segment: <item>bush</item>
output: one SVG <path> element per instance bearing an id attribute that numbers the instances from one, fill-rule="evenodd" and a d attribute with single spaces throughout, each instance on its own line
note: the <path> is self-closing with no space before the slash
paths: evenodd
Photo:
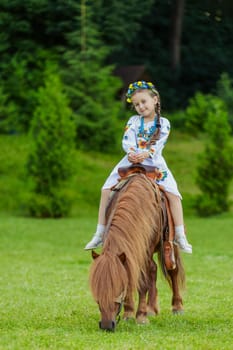
<path id="1" fill-rule="evenodd" d="M 5 134 L 16 131 L 18 123 L 17 122 L 17 106 L 12 102 L 10 102 L 10 98 L 9 97 L 4 91 L 2 86 L 0 86 L 0 133 Z"/>
<path id="2" fill-rule="evenodd" d="M 38 94 L 38 105 L 35 111 L 31 127 L 31 135 L 33 141 L 28 161 L 27 168 L 29 177 L 32 184 L 32 196 L 29 202 L 29 211 L 32 216 L 43 217 L 61 217 L 67 215 L 70 207 L 70 199 L 66 192 L 67 182 L 73 173 L 72 156 L 74 150 L 75 126 L 74 122 L 71 117 L 72 112 L 68 106 L 68 101 L 62 90 L 62 85 L 60 79 L 56 74 L 48 72 L 45 84 L 45 87 L 39 89 Z"/>
<path id="3" fill-rule="evenodd" d="M 209 112 L 215 113 L 215 105 L 222 102 L 217 101 L 222 101 L 225 105 L 228 116 L 228 120 L 231 128 L 231 132 L 233 132 L 233 82 L 227 73 L 222 73 L 221 78 L 217 81 L 216 88 L 214 94 L 205 94 L 198 92 L 191 98 L 189 100 L 188 106 L 185 111 L 185 126 L 188 132 L 197 135 L 200 131 L 203 132 L 205 128 L 204 127 L 205 121 Z M 180 118 L 183 119 L 184 114 L 180 114 Z"/>
<path id="4" fill-rule="evenodd" d="M 207 216 L 221 213 L 227 211 L 229 207 L 228 194 L 229 196 L 229 186 L 233 176 L 233 149 L 230 136 L 230 128 L 228 120 L 228 116 L 223 102 L 216 100 L 212 106 L 212 110 L 209 111 L 207 120 L 204 125 L 207 140 L 204 153 L 200 157 L 199 162 L 197 183 L 202 192 L 202 193 L 197 199 L 196 206 L 198 213 L 202 216 Z"/>
<path id="5" fill-rule="evenodd" d="M 217 104 L 221 104 L 221 100 L 220 98 L 210 94 L 206 95 L 199 92 L 198 92 L 189 100 L 189 104 L 185 111 L 186 116 L 186 120 L 185 124 L 187 131 L 193 134 L 194 135 L 198 135 L 198 133 L 203 132 L 205 129 L 205 122 L 209 113 L 215 113 L 215 105 Z"/>
<path id="6" fill-rule="evenodd" d="M 216 93 L 225 103 L 227 108 L 228 114 L 228 119 L 231 126 L 232 133 L 233 131 L 233 82 L 232 80 L 227 73 L 222 73 L 222 74 L 219 81 L 217 83 Z"/>

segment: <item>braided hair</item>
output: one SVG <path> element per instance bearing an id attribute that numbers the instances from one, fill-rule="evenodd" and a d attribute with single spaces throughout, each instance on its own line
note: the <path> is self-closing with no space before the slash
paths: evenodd
<path id="1" fill-rule="evenodd" d="M 161 131 L 161 124 L 160 120 L 161 114 L 161 105 L 160 96 L 158 92 L 156 95 L 154 93 L 154 97 L 155 95 L 156 97 L 157 95 L 158 101 L 155 107 L 155 112 L 156 110 L 157 115 L 156 130 L 154 135 L 153 136 L 153 140 L 155 140 L 155 141 L 159 140 Z M 152 142 L 151 143 L 152 145 Z"/>

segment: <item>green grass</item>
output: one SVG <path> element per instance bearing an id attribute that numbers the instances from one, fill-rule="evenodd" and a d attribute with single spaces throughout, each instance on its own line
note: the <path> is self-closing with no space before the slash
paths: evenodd
<path id="1" fill-rule="evenodd" d="M 231 246 L 233 219 L 228 215 L 209 219 L 187 218 L 186 222 L 189 229 L 190 240 L 193 244 L 194 252 L 192 256 L 182 254 L 187 276 L 187 289 L 184 295 L 185 314 L 181 316 L 173 316 L 170 311 L 171 292 L 160 274 L 158 282 L 161 312 L 156 318 L 152 318 L 149 325 L 139 326 L 132 322 L 126 323 L 121 320 L 114 335 L 98 330 L 99 311 L 90 293 L 88 282 L 89 269 L 91 262 L 90 253 L 83 250 L 84 245 L 90 237 L 95 227 L 97 213 L 93 212 L 84 217 L 55 220 L 39 220 L 2 216 L 0 222 L 0 350 L 78 349 L 95 349 L 99 350 L 120 349 L 198 349 L 232 349 L 232 289 L 233 285 L 232 266 L 233 255 Z"/>
<path id="2" fill-rule="evenodd" d="M 195 182 L 195 175 L 198 155 L 203 148 L 202 140 L 188 137 L 174 132 L 171 136 L 164 153 L 168 164 L 176 177 L 183 199 L 186 225 L 194 251 L 193 256 L 183 255 L 187 277 L 187 289 L 184 294 L 185 314 L 181 316 L 172 316 L 171 311 L 171 293 L 167 284 L 159 274 L 158 283 L 160 299 L 161 313 L 146 326 L 139 326 L 132 322 L 128 323 L 120 322 L 114 335 L 98 330 L 99 311 L 91 295 L 88 284 L 89 269 L 91 262 L 90 254 L 82 249 L 95 230 L 100 189 L 106 177 L 122 155 L 104 155 L 77 151 L 74 161 L 76 172 L 70 183 L 74 203 L 70 218 L 55 220 L 42 220 L 26 218 L 24 205 L 28 190 L 25 174 L 25 165 L 30 147 L 27 136 L 0 136 L 0 324 L 0 350 L 38 350 L 42 349 L 65 350 L 84 350 L 88 349 L 105 350 L 114 349 L 118 350 L 156 349 L 187 350 L 232 349 L 232 289 L 233 285 L 231 240 L 233 223 L 232 212 L 214 218 L 202 219 L 195 217 L 192 207 L 193 198 L 199 191 Z M 233 201 L 233 182 L 230 191 L 230 196 Z"/>

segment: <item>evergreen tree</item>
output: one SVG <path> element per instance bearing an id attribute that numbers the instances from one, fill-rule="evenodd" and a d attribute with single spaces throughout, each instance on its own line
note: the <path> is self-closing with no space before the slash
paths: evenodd
<path id="1" fill-rule="evenodd" d="M 61 217 L 68 214 L 70 207 L 70 199 L 67 190 L 67 183 L 73 173 L 72 156 L 74 149 L 75 126 L 72 117 L 72 113 L 68 105 L 68 101 L 63 92 L 63 87 L 57 74 L 49 71 L 46 75 L 45 86 L 40 88 L 38 92 L 38 105 L 35 111 L 31 127 L 32 145 L 27 165 L 28 175 L 31 181 L 32 189 L 32 196 L 28 205 L 31 216 L 42 217 Z"/>
<path id="2" fill-rule="evenodd" d="M 204 153 L 201 155 L 198 168 L 198 172 L 197 183 L 202 192 L 202 193 L 198 198 L 196 205 L 198 211 L 201 216 L 207 216 L 221 213 L 228 210 L 229 206 L 229 187 L 233 177 L 233 149 L 230 134 L 230 127 L 226 110 L 226 108 L 223 102 L 219 100 L 215 100 L 215 111 L 210 111 L 205 126 L 207 142 Z"/>
<path id="3" fill-rule="evenodd" d="M 10 59 L 4 72 L 2 72 L 2 79 L 4 82 L 4 87 L 10 100 L 15 104 L 16 112 L 12 118 L 8 117 L 7 122 L 14 125 L 14 128 L 19 132 L 24 132 L 29 130 L 31 118 L 37 104 L 37 100 L 35 91 L 43 84 L 43 73 L 47 60 L 52 60 L 52 55 L 47 51 L 34 49 L 34 55 L 26 53 L 22 54 L 20 53 L 16 54 Z M 16 120 L 12 120 L 14 116 Z"/>
<path id="4" fill-rule="evenodd" d="M 113 66 L 106 65 L 105 61 L 108 53 L 107 49 L 102 44 L 96 27 L 93 22 L 90 7 L 86 6 L 84 1 L 81 2 L 80 15 L 77 19 L 78 23 L 77 27 L 80 28 L 68 36 L 70 49 L 64 51 L 63 55 L 62 68 L 62 75 L 70 101 L 77 127 L 77 146 L 82 149 L 104 151 L 109 151 L 113 150 L 116 144 L 118 126 L 117 119 L 121 106 L 121 102 L 116 102 L 116 96 L 120 88 L 121 84 L 119 79 L 113 76 Z"/>
<path id="5" fill-rule="evenodd" d="M 216 94 L 225 102 L 227 109 L 229 120 L 231 126 L 232 132 L 233 134 L 233 81 L 227 73 L 222 73 L 220 78 L 218 82 L 217 81 Z"/>
<path id="6" fill-rule="evenodd" d="M 52 0 L 14 0 L 10 1 L 6 0 L 1 0 L 0 5 L 0 52 L 1 56 L 0 65 L 0 78 L 4 83 L 4 91 L 9 96 L 9 100 L 13 102 L 17 110 L 14 121 L 8 115 L 5 122 L 10 124 L 14 123 L 17 131 L 23 132 L 28 131 L 32 114 L 36 106 L 36 99 L 35 92 L 39 87 L 43 85 L 43 74 L 40 74 L 45 70 L 45 65 L 48 60 L 57 62 L 57 58 L 55 52 L 57 46 L 62 45 L 68 46 L 65 37 L 68 32 L 73 30 L 75 19 L 75 15 L 78 13 L 76 0 L 71 0 L 67 1 L 61 0 L 56 1 L 56 3 Z"/>

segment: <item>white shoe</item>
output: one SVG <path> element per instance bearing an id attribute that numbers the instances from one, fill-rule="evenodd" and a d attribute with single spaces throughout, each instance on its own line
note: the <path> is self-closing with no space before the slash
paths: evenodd
<path id="1" fill-rule="evenodd" d="M 174 243 L 174 244 L 178 245 L 178 246 L 180 249 L 182 251 L 189 254 L 192 254 L 192 245 L 188 243 L 187 238 L 186 240 L 186 236 L 181 237 L 175 238 Z"/>
<path id="2" fill-rule="evenodd" d="M 84 250 L 89 250 L 94 249 L 100 246 L 102 246 L 103 243 L 102 238 L 101 236 L 95 234 L 91 241 L 85 246 Z"/>

